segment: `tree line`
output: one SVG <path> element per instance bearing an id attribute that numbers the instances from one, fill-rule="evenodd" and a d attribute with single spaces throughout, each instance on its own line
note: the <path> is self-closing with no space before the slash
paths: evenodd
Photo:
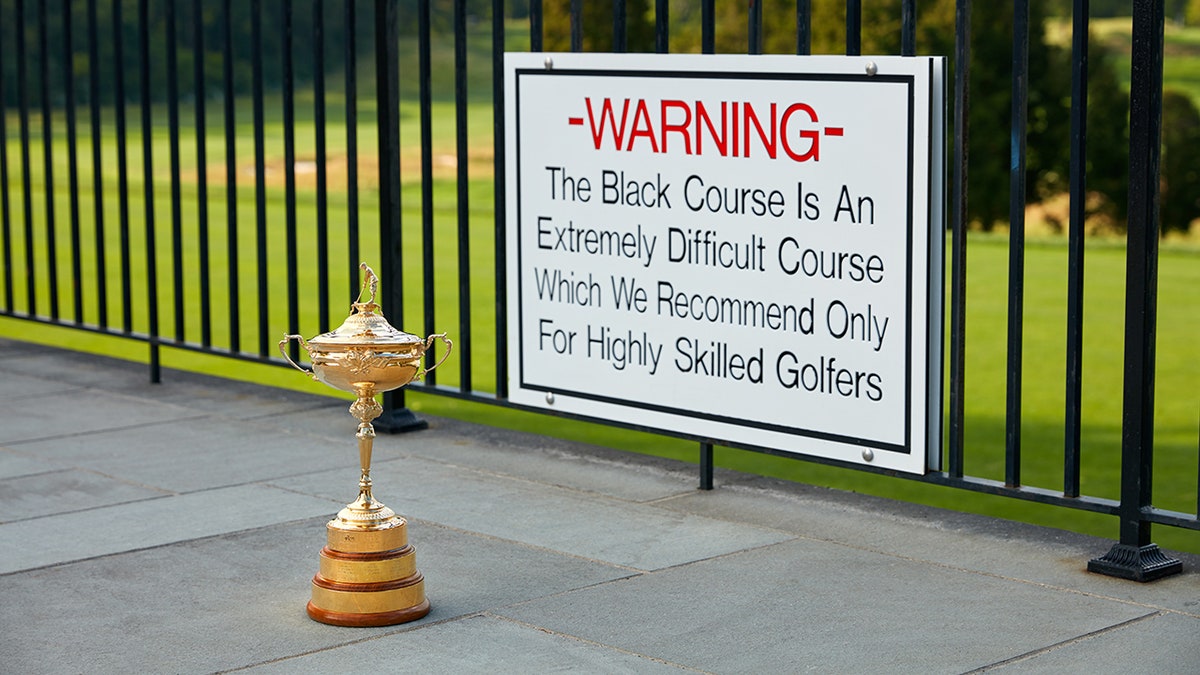
<path id="1" fill-rule="evenodd" d="M 971 9 L 971 53 L 969 86 L 968 215 L 973 227 L 988 231 L 1009 222 L 1010 140 L 1012 114 L 1013 14 L 1012 2 L 974 2 Z M 1072 57 L 1070 47 L 1048 41 L 1045 27 L 1049 17 L 1070 17 L 1072 0 L 1030 2 L 1026 177 L 1027 201 L 1041 203 L 1066 191 L 1070 169 L 1070 122 Z M 1088 194 L 1086 210 L 1090 220 L 1123 231 L 1127 212 L 1129 98 L 1116 71 L 1116 57 L 1094 40 L 1089 40 L 1086 179 Z M 1186 93 L 1164 92 L 1161 215 L 1163 232 L 1185 231 L 1200 214 L 1200 139 L 1200 114 Z M 955 0 L 922 0 L 917 5 L 916 53 L 947 55 L 955 68 Z M 900 54 L 901 0 L 878 0 L 862 4 L 862 54 Z M 810 52 L 816 54 L 845 54 L 845 0 L 811 0 Z M 796 52 L 796 21 L 794 0 L 762 0 L 762 52 L 788 54 Z M 748 48 L 748 3 L 715 2 L 715 52 L 744 54 Z M 673 52 L 700 52 L 701 22 L 699 2 L 673 0 L 670 4 L 670 47 Z M 582 50 L 605 51 L 613 48 L 610 0 L 582 0 Z M 652 0 L 626 0 L 628 52 L 654 52 L 654 17 Z M 547 51 L 570 49 L 569 2 L 544 3 Z M 1129 6 L 1126 0 L 1091 0 L 1092 16 L 1128 16 Z M 1168 16 L 1184 16 L 1193 6 L 1200 15 L 1200 0 L 1167 0 Z"/>
<path id="2" fill-rule="evenodd" d="M 0 0 L 0 100 L 11 111 L 18 103 L 18 30 L 24 39 L 28 104 L 37 110 L 43 69 L 48 73 L 53 106 L 63 106 L 68 58 L 74 80 L 71 85 L 77 104 L 88 103 L 90 68 L 99 69 L 101 104 L 138 100 L 141 74 L 137 0 L 75 0 L 48 6 L 45 31 L 46 55 L 42 58 L 41 1 Z M 989 230 L 1008 221 L 1013 11 L 1011 2 L 972 2 L 969 139 L 969 217 L 977 228 Z M 1029 201 L 1044 201 L 1064 192 L 1069 176 L 1071 49 L 1046 39 L 1047 18 L 1069 16 L 1072 0 L 1030 2 L 1026 187 Z M 1126 214 L 1128 159 L 1128 97 L 1115 70 L 1116 57 L 1091 40 L 1089 54 L 1087 182 L 1089 215 L 1122 229 Z M 1163 96 L 1161 217 L 1164 232 L 1187 229 L 1200 210 L 1200 114 L 1189 96 L 1168 90 Z M 298 83 L 310 83 L 314 75 L 314 27 L 319 11 L 324 25 L 324 71 L 333 74 L 343 69 L 348 48 L 363 61 L 374 58 L 374 3 L 357 2 L 355 24 L 346 26 L 343 2 L 292 3 L 293 73 Z M 194 57 L 204 58 L 205 89 L 211 98 L 224 90 L 225 17 L 220 3 L 202 2 L 198 34 L 192 3 L 173 0 L 179 89 L 185 98 L 193 94 Z M 954 69 L 955 0 L 920 0 L 915 43 L 919 54 L 947 54 Z M 865 54 L 899 54 L 901 0 L 863 2 L 861 51 Z M 233 94 L 249 94 L 253 82 L 254 6 L 243 0 L 232 0 L 228 22 L 233 48 Z M 264 0 L 261 4 L 259 44 L 266 90 L 282 87 L 285 3 Z M 171 21 L 171 1 L 153 0 L 146 3 L 152 97 L 160 103 L 167 93 L 166 53 Z M 811 0 L 811 53 L 845 52 L 845 0 Z M 760 0 L 763 14 L 763 52 L 796 53 L 795 0 Z M 747 2 L 715 2 L 715 49 L 719 54 L 747 52 Z M 605 51 L 613 49 L 613 0 L 581 0 L 583 51 Z M 701 31 L 700 3 L 695 0 L 670 0 L 670 47 L 672 52 L 700 52 Z M 654 1 L 626 0 L 626 49 L 632 52 L 654 52 Z M 570 48 L 569 0 L 543 0 L 545 50 L 564 51 Z M 436 39 L 450 39 L 451 2 L 430 2 L 431 21 Z M 401 0 L 397 5 L 401 35 L 414 36 L 418 20 L 418 0 Z M 1200 19 L 1200 0 L 1167 0 L 1167 15 Z M 1091 0 L 1093 16 L 1128 14 L 1127 0 Z M 466 13 L 475 21 L 490 21 L 492 0 L 467 0 Z M 96 64 L 89 56 L 89 5 L 95 7 L 95 21 L 101 36 Z M 527 17 L 529 0 L 508 0 L 510 18 Z M 70 9 L 71 51 L 66 52 L 66 9 Z M 123 92 L 114 87 L 118 70 L 124 78 Z M 25 21 L 17 21 L 17 4 L 24 5 Z M 360 82 L 362 90 L 373 88 L 373 82 Z M 125 53 L 116 59 L 117 40 Z"/>

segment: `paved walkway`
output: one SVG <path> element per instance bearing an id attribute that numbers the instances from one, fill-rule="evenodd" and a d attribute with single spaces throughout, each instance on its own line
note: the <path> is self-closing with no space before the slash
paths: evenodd
<path id="1" fill-rule="evenodd" d="M 428 432 L 377 438 L 373 473 L 377 497 L 410 519 L 409 531 L 434 609 L 422 621 L 386 628 L 342 628 L 312 622 L 304 612 L 327 519 L 354 496 L 357 461 L 348 402 L 167 371 L 162 385 L 148 385 L 143 366 L 0 340 L 0 669 L 5 673 L 386 672 L 445 673 L 551 671 L 773 673 L 801 672 L 959 673 L 992 668 L 1004 672 L 1200 672 L 1200 560 L 1184 555 L 1185 574 L 1145 585 L 1088 574 L 1085 561 L 1106 551 L 1110 541 L 719 471 L 714 492 L 697 492 L 695 467 L 443 419 L 431 419 Z"/>

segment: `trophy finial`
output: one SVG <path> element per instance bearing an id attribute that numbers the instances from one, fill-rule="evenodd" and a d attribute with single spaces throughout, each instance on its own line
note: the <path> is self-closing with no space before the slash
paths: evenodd
<path id="1" fill-rule="evenodd" d="M 360 269 L 364 271 L 365 275 L 363 281 L 362 288 L 355 304 L 374 305 L 377 293 L 377 289 L 379 280 L 377 276 L 371 268 L 366 262 L 360 262 Z M 365 304 L 362 301 L 362 294 L 369 290 L 369 297 Z"/>

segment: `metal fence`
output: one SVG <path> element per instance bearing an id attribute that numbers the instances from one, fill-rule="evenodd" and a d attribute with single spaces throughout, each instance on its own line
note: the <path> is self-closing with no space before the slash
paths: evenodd
<path id="1" fill-rule="evenodd" d="M 456 334 L 458 369 L 410 387 L 423 392 L 506 406 L 505 167 L 502 55 L 507 48 L 544 49 L 542 0 L 531 0 L 506 14 L 505 3 L 458 0 L 434 8 L 430 1 L 251 0 L 3 0 L 0 4 L 0 187 L 1 316 L 125 338 L 147 344 L 151 381 L 160 380 L 159 348 L 190 350 L 245 361 L 285 365 L 273 352 L 279 335 L 323 333 L 358 290 L 360 259 L 379 260 L 383 312 L 398 325 Z M 1196 514 L 1156 508 L 1152 500 L 1158 251 L 1159 158 L 1164 36 L 1163 0 L 1134 0 L 1120 495 L 1118 500 L 1080 494 L 1084 449 L 1081 426 L 1085 171 L 1087 147 L 1088 1 L 1074 0 L 1070 119 L 1070 208 L 1063 482 L 1052 488 L 1023 485 L 1021 444 L 1029 18 L 1028 0 L 1014 0 L 1008 299 L 1006 446 L 1004 480 L 969 476 L 965 431 L 967 325 L 968 177 L 972 2 L 956 1 L 950 149 L 948 401 L 943 470 L 909 479 L 1114 516 L 1120 520 L 1119 542 L 1090 569 L 1144 581 L 1181 569 L 1150 542 L 1152 523 L 1200 530 Z M 901 55 L 914 55 L 921 16 L 915 0 L 898 1 Z M 405 408 L 403 392 L 386 393 L 379 428 L 397 430 L 423 424 Z M 859 54 L 863 29 L 861 0 L 846 0 L 845 54 Z M 796 0 L 795 53 L 810 51 L 813 13 L 809 0 Z M 762 3 L 751 2 L 745 16 L 745 43 L 752 54 L 763 50 Z M 670 51 L 669 1 L 655 0 L 654 51 Z M 704 53 L 715 52 L 715 0 L 698 0 Z M 626 4 L 617 0 L 611 10 L 613 51 L 628 50 Z M 700 445 L 700 487 L 712 488 L 713 439 L 693 438 Z M 570 0 L 570 49 L 583 46 L 583 2 Z M 434 134 L 453 135 L 454 157 L 434 157 Z M 437 265 L 435 252 L 453 251 L 454 266 Z M 490 142 L 490 167 L 476 156 Z"/>

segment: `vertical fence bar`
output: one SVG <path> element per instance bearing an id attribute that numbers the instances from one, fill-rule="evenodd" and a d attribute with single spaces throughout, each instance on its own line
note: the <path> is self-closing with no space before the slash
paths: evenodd
<path id="1" fill-rule="evenodd" d="M 796 0 L 796 55 L 807 55 L 811 53 L 811 0 Z"/>
<path id="2" fill-rule="evenodd" d="M 493 198 L 494 208 L 495 307 L 496 323 L 496 395 L 500 401 L 508 398 L 508 369 L 506 279 L 507 273 L 506 244 L 506 195 L 504 189 L 495 189 Z M 499 186 L 505 185 L 506 178 L 505 133 L 505 106 L 503 58 L 505 44 L 504 35 L 504 0 L 493 0 L 492 47 L 493 148 L 494 152 L 494 185 Z"/>
<path id="3" fill-rule="evenodd" d="M 50 99 L 50 56 L 48 34 L 48 0 L 40 2 L 38 22 L 40 71 L 40 83 L 44 167 L 45 221 L 50 318 L 54 321 L 59 319 L 58 260 L 55 205 L 55 193 L 53 163 L 53 154 L 52 111 Z M 32 240 L 27 240 L 27 245 L 32 246 Z"/>
<path id="4" fill-rule="evenodd" d="M 293 16 L 293 4 L 291 0 L 283 0 L 283 42 L 282 49 L 283 85 L 284 165 L 285 187 L 285 231 L 288 334 L 300 333 L 299 314 L 297 216 L 295 170 L 296 155 L 295 146 L 295 90 Z M 299 360 L 299 344 L 289 340 L 289 352 L 293 360 Z"/>
<path id="5" fill-rule="evenodd" d="M 269 290 L 267 272 L 267 242 L 265 166 L 263 57 L 262 52 L 262 13 L 261 0 L 252 0 L 251 41 L 253 127 L 255 155 L 255 186 L 256 220 L 255 228 L 256 252 L 256 285 L 258 309 L 258 356 L 266 357 L 269 352 Z"/>
<path id="6" fill-rule="evenodd" d="M 325 54 L 324 0 L 312 0 L 313 15 L 314 113 L 317 192 L 316 197 L 317 256 L 318 282 L 318 321 L 319 333 L 329 332 L 330 324 L 328 221 L 326 109 Z"/>
<path id="7" fill-rule="evenodd" d="M 172 243 L 172 257 L 175 341 L 182 343 L 185 339 L 185 326 L 182 206 L 181 185 L 180 127 L 178 83 L 178 50 L 176 6 L 175 0 L 166 1 L 167 99 L 169 130 L 170 184 Z"/>
<path id="8" fill-rule="evenodd" d="M 237 186 L 235 106 L 234 102 L 235 94 L 232 13 L 232 0 L 222 0 L 223 37 L 224 121 L 226 175 L 226 230 L 228 293 L 229 347 L 231 353 L 236 354 L 240 352 L 240 305 L 239 242 L 237 197 L 238 191 Z"/>
<path id="9" fill-rule="evenodd" d="M 403 322 L 403 295 L 401 291 L 401 275 L 402 249 L 400 239 L 400 200 L 398 104 L 398 14 L 396 0 L 375 0 L 374 8 L 375 64 L 378 141 L 381 270 L 384 292 L 380 304 L 385 315 L 398 322 Z M 428 0 L 419 0 L 423 10 L 427 9 Z"/>
<path id="10" fill-rule="evenodd" d="M 625 53 L 627 50 L 627 21 L 625 0 L 613 0 L 612 4 L 613 10 L 613 53 Z"/>
<path id="11" fill-rule="evenodd" d="M 198 238 L 201 344 L 206 349 L 211 347 L 211 312 L 209 230 L 207 164 L 205 62 L 206 56 L 204 44 L 204 18 L 201 0 L 193 0 L 193 58 L 195 134 L 197 175 L 197 216 Z"/>
<path id="12" fill-rule="evenodd" d="M 347 185 L 347 226 L 350 302 L 358 296 L 361 272 L 358 266 L 360 262 L 359 243 L 357 122 L 357 56 L 355 46 L 356 22 L 355 1 L 343 2 L 344 26 L 345 68 L 344 72 L 345 82 L 344 100 L 346 120 Z"/>
<path id="13" fill-rule="evenodd" d="M 701 0 L 701 12 L 702 32 L 701 51 L 705 54 L 713 54 L 715 51 L 715 31 L 714 0 Z"/>
<path id="14" fill-rule="evenodd" d="M 916 0 L 902 0 L 901 11 L 901 54 L 904 56 L 914 56 L 916 53 Z"/>
<path id="15" fill-rule="evenodd" d="M 1073 11 L 1072 50 L 1072 92 L 1070 116 L 1071 129 L 1069 190 L 1070 198 L 1068 253 L 1068 295 L 1066 339 L 1064 458 L 1064 496 L 1079 497 L 1080 491 L 1082 365 L 1083 343 L 1084 246 L 1084 227 L 1086 200 L 1086 139 L 1087 121 L 1089 0 L 1075 0 Z"/>
<path id="16" fill-rule="evenodd" d="M 713 444 L 710 442 L 700 442 L 699 469 L 699 489 L 704 490 L 712 490 L 714 486 L 714 471 Z"/>
<path id="17" fill-rule="evenodd" d="M 655 39 L 656 53 L 661 54 L 669 53 L 669 4 L 668 0 L 657 0 L 655 14 Z"/>
<path id="18" fill-rule="evenodd" d="M 1182 571 L 1182 562 L 1166 556 L 1151 540 L 1151 524 L 1143 515 L 1152 505 L 1152 495 L 1158 240 L 1159 194 L 1164 29 L 1164 0 L 1134 0 L 1130 92 L 1130 170 L 1127 244 L 1125 334 L 1120 517 L 1120 540 L 1105 556 L 1089 561 L 1088 570 L 1138 581 L 1148 581 Z"/>
<path id="19" fill-rule="evenodd" d="M 127 334 L 133 331 L 132 313 L 133 305 L 132 295 L 130 221 L 129 201 L 126 99 L 125 78 L 123 0 L 112 0 L 112 29 L 114 52 L 116 97 L 114 103 L 116 132 L 118 196 L 118 222 L 120 246 L 122 329 Z"/>
<path id="20" fill-rule="evenodd" d="M 748 13 L 748 54 L 757 55 L 762 53 L 762 40 L 763 36 L 762 21 L 762 4 L 763 0 L 751 0 Z"/>
<path id="21" fill-rule="evenodd" d="M 1028 89 L 1029 13 L 1028 0 L 1014 0 L 1012 102 L 1010 144 L 1010 227 L 1009 258 L 1006 445 L 1006 486 L 1013 487 L 1021 486 L 1021 430 L 1024 267 L 1026 172 L 1026 141 Z"/>
<path id="22" fill-rule="evenodd" d="M 582 52 L 582 0 L 570 0 L 570 30 L 571 52 Z"/>
<path id="23" fill-rule="evenodd" d="M 24 246 L 26 305 L 26 315 L 32 317 L 36 312 L 35 262 L 33 254 L 33 220 L 29 114 L 27 49 L 24 0 L 16 0 L 15 15 L 16 50 L 17 56 L 17 83 L 19 131 L 22 173 L 22 202 Z"/>
<path id="24" fill-rule="evenodd" d="M 861 0 L 846 0 L 846 55 L 856 56 L 861 54 L 862 14 L 862 4 Z"/>
<path id="25" fill-rule="evenodd" d="M 71 252 L 71 280 L 74 323 L 78 325 L 83 323 L 83 291 L 78 169 L 76 102 L 75 94 L 74 71 L 73 19 L 71 9 L 71 0 L 64 0 L 62 8 L 63 44 L 63 73 L 66 115 L 69 203 L 69 225 Z"/>
<path id="26" fill-rule="evenodd" d="M 148 324 L 147 328 L 150 354 L 150 379 L 153 384 L 160 382 L 158 291 L 154 197 L 152 109 L 150 72 L 149 25 L 148 0 L 138 0 L 138 24 L 140 59 L 139 65 L 141 90 L 140 95 L 143 163 L 146 276 Z"/>
<path id="27" fill-rule="evenodd" d="M 469 141 L 467 127 L 467 21 L 465 0 L 456 0 L 454 10 L 455 58 L 454 62 L 455 82 L 455 118 L 457 185 L 457 232 L 459 291 L 458 302 L 459 326 L 459 347 L 458 351 L 460 391 L 467 393 L 471 391 L 471 358 L 472 346 L 471 317 L 472 313 L 471 292 L 469 181 L 468 168 Z"/>
<path id="28" fill-rule="evenodd" d="M 951 284 L 950 381 L 948 472 L 952 478 L 962 478 L 964 470 L 963 452 L 964 444 L 966 300 L 967 227 L 969 220 L 967 209 L 968 194 L 967 185 L 968 176 L 969 128 L 968 124 L 971 17 L 971 0 L 957 0 L 956 7 L 955 89 L 954 110 L 952 213 L 952 280 Z"/>
<path id="29" fill-rule="evenodd" d="M 399 20 L 396 0 L 375 0 L 375 55 L 379 162 L 381 278 L 384 286 L 380 303 L 384 315 L 399 321 L 403 318 L 403 268 L 401 230 L 398 43 L 399 39 Z M 423 429 L 428 423 L 418 419 L 405 407 L 403 389 L 383 393 L 383 413 L 375 424 L 378 430 L 390 433 Z"/>
<path id="30" fill-rule="evenodd" d="M 86 8 L 87 15 L 89 66 L 89 104 L 91 141 L 92 146 L 94 244 L 95 248 L 96 276 L 97 325 L 102 329 L 108 328 L 107 299 L 107 264 L 103 188 L 104 167 L 101 149 L 100 80 L 99 34 L 97 15 L 97 0 L 88 0 Z M 7 180 L 0 180 L 0 185 L 7 187 Z M 0 82 L 0 98 L 2 98 L 3 86 Z M 0 146 L 5 142 L 0 132 Z"/>
<path id="31" fill-rule="evenodd" d="M 435 322 L 434 269 L 434 216 L 432 164 L 432 113 L 431 52 L 432 48 L 430 0 L 418 0 L 418 63 L 420 143 L 421 153 L 422 270 L 424 334 L 430 335 L 436 332 Z M 437 363 L 432 346 L 426 354 L 427 366 Z M 427 374 L 425 380 L 429 385 L 436 384 L 436 371 Z"/>
<path id="32" fill-rule="evenodd" d="M 0 25 L 0 109 L 5 111 L 0 117 L 0 237 L 3 241 L 0 250 L 0 260 L 4 281 L 4 311 L 11 314 L 14 310 L 14 299 L 12 265 L 12 237 L 9 181 L 8 140 L 7 128 L 6 89 L 4 58 L 4 44 L 12 44 L 3 37 L 4 26 Z"/>
<path id="33" fill-rule="evenodd" d="M 529 7 L 530 31 L 530 36 L 531 52 L 537 52 L 543 51 L 543 9 L 542 0 L 530 0 Z"/>

